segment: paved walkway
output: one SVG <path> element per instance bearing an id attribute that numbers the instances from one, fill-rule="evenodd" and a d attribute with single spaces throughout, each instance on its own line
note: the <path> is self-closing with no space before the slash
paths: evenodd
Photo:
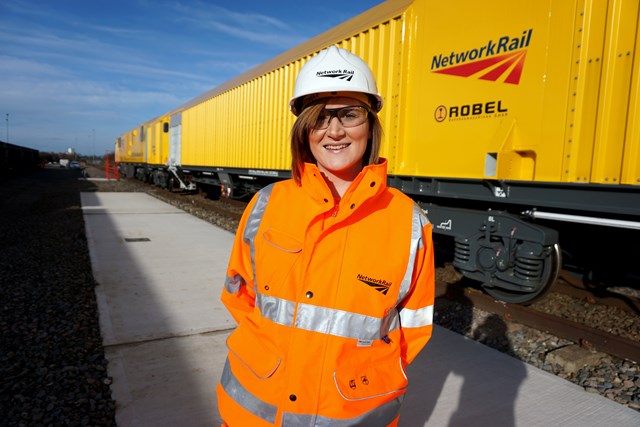
<path id="1" fill-rule="evenodd" d="M 96 289 L 102 334 L 112 382 L 112 393 L 117 405 L 116 418 L 119 426 L 151 427 L 166 426 L 218 426 L 221 421 L 216 408 L 215 390 L 226 355 L 225 340 L 235 324 L 219 301 L 233 235 L 143 193 L 96 193 L 82 193 L 83 209 L 94 275 L 99 285 Z M 565 427 L 640 426 L 640 413 L 597 395 L 587 393 L 582 388 L 445 329 L 436 327 L 434 337 L 409 370 L 411 384 L 405 400 L 400 425 L 405 427 L 432 426 L 561 426 Z"/>

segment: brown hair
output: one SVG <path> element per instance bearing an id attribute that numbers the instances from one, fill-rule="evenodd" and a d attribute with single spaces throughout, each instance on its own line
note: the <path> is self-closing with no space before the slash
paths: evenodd
<path id="1" fill-rule="evenodd" d="M 304 167 L 304 163 L 317 163 L 311 151 L 309 144 L 309 134 L 314 128 L 320 114 L 326 105 L 326 102 L 320 102 L 311 104 L 302 111 L 295 122 L 290 133 L 292 160 L 292 176 L 296 183 L 300 184 L 302 174 Z M 370 130 L 370 135 L 367 147 L 363 157 L 363 167 L 372 164 L 377 164 L 379 160 L 379 153 L 383 131 L 380 121 L 377 114 L 367 106 L 363 106 L 368 110 L 368 118 Z"/>

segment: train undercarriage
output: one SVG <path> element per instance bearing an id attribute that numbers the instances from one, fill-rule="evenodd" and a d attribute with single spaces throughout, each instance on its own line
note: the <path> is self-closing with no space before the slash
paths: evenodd
<path id="1" fill-rule="evenodd" d="M 447 237 L 453 242 L 453 265 L 464 276 L 480 282 L 484 291 L 499 300 L 511 303 L 529 304 L 541 298 L 552 289 L 561 268 L 571 266 L 576 273 L 582 276 L 593 274 L 596 270 L 609 270 L 629 271 L 635 264 L 631 253 L 620 248 L 621 235 L 636 240 L 640 237 L 640 193 L 633 187 L 574 184 L 479 180 L 439 179 L 394 176 L 389 178 L 389 185 L 399 189 L 415 199 L 424 209 L 433 225 L 434 234 Z"/>

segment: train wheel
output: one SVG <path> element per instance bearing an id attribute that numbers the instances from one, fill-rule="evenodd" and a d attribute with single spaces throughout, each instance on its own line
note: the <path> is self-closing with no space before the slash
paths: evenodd
<path id="1" fill-rule="evenodd" d="M 552 248 L 549 255 L 544 259 L 543 272 L 534 291 L 530 292 L 522 292 L 512 291 L 496 286 L 485 286 L 484 289 L 488 294 L 501 301 L 518 304 L 530 304 L 544 297 L 551 289 L 559 274 L 561 266 L 561 252 L 557 242 Z"/>

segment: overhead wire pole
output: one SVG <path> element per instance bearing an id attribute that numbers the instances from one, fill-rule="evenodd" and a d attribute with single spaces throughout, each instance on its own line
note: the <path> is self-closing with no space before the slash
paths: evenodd
<path id="1" fill-rule="evenodd" d="M 9 113 L 6 113 L 6 142 L 9 143 Z"/>

